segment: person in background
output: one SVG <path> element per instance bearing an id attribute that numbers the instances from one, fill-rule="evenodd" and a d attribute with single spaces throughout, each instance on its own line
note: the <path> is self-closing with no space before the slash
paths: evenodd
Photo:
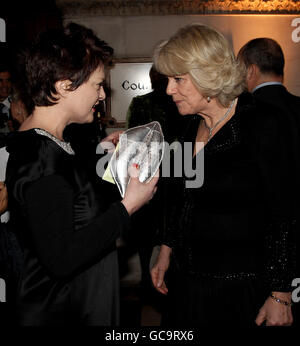
<path id="1" fill-rule="evenodd" d="M 23 253 L 14 231 L 9 220 L 9 212 L 7 200 L 7 188 L 5 182 L 5 175 L 8 158 L 8 153 L 6 149 L 7 140 L 9 135 L 5 131 L 0 134 L 0 215 L 1 219 L 0 224 L 0 278 L 5 279 L 7 296 L 5 307 L 2 314 L 0 312 L 0 320 L 2 325 L 9 325 L 13 323 L 15 304 L 15 297 L 23 261 Z M 7 125 L 10 131 L 15 131 L 27 117 L 27 111 L 16 90 L 13 87 L 10 97 L 10 120 L 7 121 Z"/>
<path id="2" fill-rule="evenodd" d="M 146 124 L 157 120 L 161 125 L 164 136 L 164 140 L 170 144 L 176 140 L 180 132 L 180 126 L 182 118 L 178 112 L 176 106 L 169 95 L 166 94 L 167 78 L 163 75 L 157 72 L 153 65 L 149 72 L 149 74 L 153 91 L 133 98 L 128 108 L 126 122 L 128 128 Z M 157 234 L 160 233 L 164 225 L 164 213 L 166 205 L 162 201 L 166 192 L 166 184 L 161 183 L 167 179 L 161 179 L 159 185 L 158 192 L 150 203 L 142 207 L 132 218 L 131 229 L 128 235 L 127 243 L 131 245 L 134 250 L 138 252 L 141 266 L 141 297 L 144 302 L 150 302 L 152 295 L 152 286 L 149 268 L 153 248 L 157 245 Z M 144 230 L 143 234 L 140 231 L 142 226 Z"/>
<path id="3" fill-rule="evenodd" d="M 16 88 L 12 88 L 10 110 L 10 120 L 8 120 L 8 126 L 10 130 L 10 131 L 14 131 L 18 130 L 22 123 L 24 122 L 28 115 L 28 110 Z"/>
<path id="4" fill-rule="evenodd" d="M 153 65 L 149 72 L 149 74 L 153 91 L 146 94 L 134 97 L 131 102 L 127 111 L 126 124 L 128 128 L 146 124 L 153 121 L 158 121 L 161 125 L 165 141 L 171 144 L 178 137 L 181 126 L 182 118 L 179 114 L 177 109 L 170 96 L 166 94 L 167 78 L 156 71 L 155 67 Z"/>
<path id="5" fill-rule="evenodd" d="M 22 124 L 18 131 L 11 133 L 7 147 L 9 156 L 6 173 L 6 181 L 11 219 L 24 253 L 24 261 L 16 301 L 16 324 L 21 325 L 101 325 L 119 325 L 119 280 L 115 241 L 129 227 L 131 215 L 152 198 L 156 190 L 157 176 L 146 184 L 139 182 L 136 169 L 131 172 L 131 179 L 123 199 L 111 205 L 106 205 L 106 196 L 100 193 L 96 194 L 85 170 L 69 143 L 64 141 L 63 134 L 65 127 L 72 123 L 88 123 L 92 121 L 94 106 L 106 97 L 103 88 L 105 70 L 111 66 L 113 49 L 95 35 L 92 30 L 71 22 L 63 29 L 52 30 L 41 33 L 32 45 L 23 53 L 25 84 L 22 90 L 26 91 L 27 97 L 34 105 L 33 110 Z M 118 142 L 118 134 L 113 133 L 104 140 Z"/>
<path id="6" fill-rule="evenodd" d="M 4 181 L 6 163 L 8 158 L 8 154 L 4 147 L 0 147 L 0 219 L 0 278 L 5 280 L 6 286 L 6 302 L 0 305 L 0 321 L 2 326 L 7 326 L 14 323 L 15 297 L 20 275 L 23 262 L 23 253 L 15 233 L 9 221 L 8 196 L 6 185 Z"/>
<path id="7" fill-rule="evenodd" d="M 300 142 L 299 138 L 300 128 L 300 97 L 289 92 L 283 84 L 284 80 L 284 74 L 285 60 L 283 51 L 280 45 L 274 40 L 270 38 L 256 38 L 248 42 L 242 47 L 238 53 L 238 59 L 244 63 L 247 70 L 246 80 L 247 88 L 254 96 L 255 98 L 277 108 L 284 116 L 284 121 L 289 125 L 293 146 L 289 149 L 293 153 L 295 165 L 294 174 L 294 180 L 295 184 L 294 189 L 299 190 L 299 179 L 300 169 L 299 165 L 300 151 Z M 293 308 L 294 316 L 294 325 L 298 325 L 300 319 L 299 304 L 295 304 Z M 296 207 L 296 212 L 299 216 L 299 204 L 297 204 L 299 194 L 297 194 L 295 203 Z M 297 273 L 294 278 L 300 277 L 299 268 L 297 266 Z"/>
<path id="8" fill-rule="evenodd" d="M 295 273 L 295 233 L 298 219 L 293 206 L 294 199 L 293 158 L 290 151 L 292 145 L 290 131 L 283 114 L 272 107 L 253 99 L 252 94 L 244 93 L 246 70 L 236 59 L 232 48 L 223 35 L 213 28 L 202 24 L 194 24 L 182 28 L 168 40 L 157 46 L 154 56 L 154 63 L 157 70 L 168 77 L 167 93 L 171 95 L 181 115 L 194 114 L 187 125 L 181 143 L 193 142 L 192 154 L 183 158 L 184 165 L 204 165 L 203 185 L 199 187 L 192 184 L 195 179 L 184 175 L 178 184 L 178 196 L 168 202 L 173 206 L 165 233 L 162 237 L 160 253 L 151 271 L 154 287 L 160 292 L 169 296 L 169 307 L 163 323 L 173 326 L 213 326 L 248 327 L 258 325 L 291 325 L 293 320 L 291 308 L 291 283 Z M 164 278 L 170 264 L 170 255 L 175 273 L 172 282 L 167 284 Z M 194 174 L 200 174 L 200 166 Z"/>
<path id="9" fill-rule="evenodd" d="M 284 54 L 280 45 L 274 40 L 270 38 L 257 38 L 250 41 L 243 46 L 238 53 L 238 57 L 245 65 L 247 70 L 246 81 L 248 91 L 252 93 L 256 98 L 273 105 L 284 111 L 289 116 L 293 116 L 299 119 L 300 115 L 299 106 L 300 108 L 300 97 L 290 93 L 283 84 L 284 80 L 284 71 L 285 63 Z"/>
<path id="10" fill-rule="evenodd" d="M 9 98 L 11 91 L 12 88 L 11 75 L 10 71 L 8 67 L 0 64 L 0 133 L 6 133 L 10 132 L 8 124 L 9 118 L 10 102 L 10 98 Z"/>

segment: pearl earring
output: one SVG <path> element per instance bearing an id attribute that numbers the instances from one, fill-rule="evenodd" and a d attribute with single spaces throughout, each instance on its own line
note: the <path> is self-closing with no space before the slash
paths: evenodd
<path id="1" fill-rule="evenodd" d="M 207 102 L 210 103 L 211 99 L 208 95 L 207 100 Z"/>

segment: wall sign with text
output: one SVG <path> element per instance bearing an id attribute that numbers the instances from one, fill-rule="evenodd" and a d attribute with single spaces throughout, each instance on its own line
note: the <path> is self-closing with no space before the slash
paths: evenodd
<path id="1" fill-rule="evenodd" d="M 151 92 L 152 90 L 149 72 L 152 66 L 152 62 L 148 61 L 142 62 L 122 62 L 116 63 L 114 67 L 110 72 L 110 87 L 111 91 L 110 106 L 110 112 L 112 117 L 115 118 L 120 127 L 125 126 L 127 110 L 133 97 Z"/>

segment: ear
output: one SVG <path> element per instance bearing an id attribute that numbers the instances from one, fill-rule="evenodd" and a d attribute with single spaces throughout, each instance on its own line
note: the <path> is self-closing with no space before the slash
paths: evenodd
<path id="1" fill-rule="evenodd" d="M 246 82 L 248 91 L 251 92 L 258 84 L 260 76 L 260 71 L 257 65 L 253 64 L 250 64 L 247 69 Z"/>
<path id="2" fill-rule="evenodd" d="M 55 83 L 55 86 L 57 93 L 63 97 L 66 97 L 70 91 L 69 88 L 71 81 L 69 80 L 60 80 Z"/>
<path id="3" fill-rule="evenodd" d="M 256 71 L 256 65 L 252 64 L 248 66 L 247 69 L 247 73 L 246 77 L 247 81 L 250 81 L 254 79 Z"/>

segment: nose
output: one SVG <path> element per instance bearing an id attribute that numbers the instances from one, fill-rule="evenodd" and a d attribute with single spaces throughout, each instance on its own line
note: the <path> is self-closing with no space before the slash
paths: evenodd
<path id="1" fill-rule="evenodd" d="M 168 95 L 172 95 L 176 93 L 176 84 L 174 78 L 172 78 L 168 77 L 168 83 L 167 87 L 166 92 Z"/>
<path id="2" fill-rule="evenodd" d="M 104 89 L 102 85 L 99 91 L 99 100 L 105 100 L 106 96 L 105 90 Z"/>
<path id="3" fill-rule="evenodd" d="M 7 79 L 0 79 L 0 83 L 2 87 L 6 87 L 7 88 L 11 86 L 11 81 Z"/>

